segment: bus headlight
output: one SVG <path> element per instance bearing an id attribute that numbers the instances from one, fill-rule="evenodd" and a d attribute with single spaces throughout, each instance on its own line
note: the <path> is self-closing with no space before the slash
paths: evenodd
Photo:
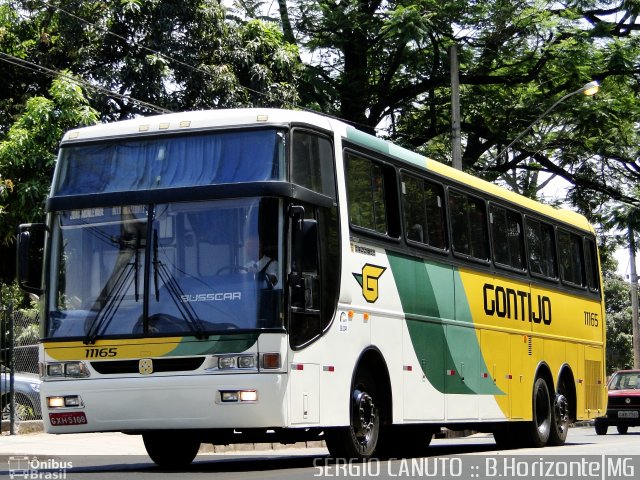
<path id="1" fill-rule="evenodd" d="M 51 378 L 85 378 L 90 376 L 90 372 L 86 364 L 81 361 L 72 361 L 68 362 L 45 363 L 45 376 Z"/>
<path id="2" fill-rule="evenodd" d="M 221 355 L 214 357 L 214 365 L 220 370 L 240 369 L 251 370 L 255 370 L 257 367 L 257 358 L 255 354 L 234 354 L 232 355 Z"/>

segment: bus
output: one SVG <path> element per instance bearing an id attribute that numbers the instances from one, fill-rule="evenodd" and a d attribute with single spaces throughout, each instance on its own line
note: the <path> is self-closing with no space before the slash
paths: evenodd
<path id="1" fill-rule="evenodd" d="M 419 454 L 442 427 L 492 432 L 498 445 L 563 445 L 571 422 L 599 417 L 605 412 L 605 318 L 596 236 L 584 216 L 544 205 L 360 131 L 342 121 L 309 112 L 272 109 L 237 109 L 167 114 L 75 129 L 62 139 L 43 224 L 22 224 L 18 236 L 19 284 L 40 296 L 42 315 L 40 360 L 42 411 L 46 432 L 58 434 L 114 431 L 141 435 L 151 460 L 166 467 L 190 464 L 202 444 L 324 440 L 332 456 L 346 458 Z"/>

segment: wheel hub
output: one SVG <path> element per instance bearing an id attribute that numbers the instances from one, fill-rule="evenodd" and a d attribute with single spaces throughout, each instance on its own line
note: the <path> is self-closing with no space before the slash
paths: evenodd
<path id="1" fill-rule="evenodd" d="M 556 420 L 557 425 L 559 429 L 564 430 L 569 422 L 569 414 L 568 401 L 566 397 L 562 394 L 556 394 L 554 401 L 554 412 Z"/>
<path id="2" fill-rule="evenodd" d="M 355 391 L 354 393 L 355 409 L 355 416 L 357 421 L 355 423 L 356 429 L 355 434 L 359 442 L 364 445 L 369 442 L 373 431 L 376 417 L 376 408 L 371 396 L 365 392 Z"/>

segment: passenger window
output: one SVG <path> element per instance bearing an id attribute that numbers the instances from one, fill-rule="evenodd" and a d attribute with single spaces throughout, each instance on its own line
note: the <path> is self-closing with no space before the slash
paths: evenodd
<path id="1" fill-rule="evenodd" d="M 451 242 L 453 247 L 454 253 L 473 257 L 485 261 L 489 259 L 488 236 L 485 205 L 482 199 L 474 197 L 458 192 L 450 191 L 449 198 L 449 208 L 451 219 L 451 226 L 452 232 Z"/>
<path id="2" fill-rule="evenodd" d="M 335 199 L 335 185 L 333 151 L 332 143 L 328 138 L 304 131 L 294 130 L 293 137 L 292 166 L 291 170 L 292 182 Z"/>
<path id="3" fill-rule="evenodd" d="M 527 220 L 526 237 L 529 259 L 529 266 L 531 273 L 553 279 L 557 278 L 557 267 L 556 252 L 553 227 L 548 224 L 528 218 Z"/>
<path id="4" fill-rule="evenodd" d="M 560 273 L 561 279 L 565 282 L 580 286 L 585 286 L 585 271 L 583 261 L 583 253 L 582 238 L 579 236 L 564 230 L 558 228 L 558 244 L 560 268 Z"/>
<path id="5" fill-rule="evenodd" d="M 349 218 L 352 225 L 368 229 L 383 234 L 387 234 L 387 218 L 385 200 L 385 194 L 384 173 L 382 165 L 371 160 L 352 154 L 347 154 L 347 182 Z"/>
<path id="6" fill-rule="evenodd" d="M 599 273 L 597 253 L 596 245 L 594 240 L 589 238 L 585 238 L 586 257 L 585 255 L 586 266 L 587 282 L 589 289 L 595 292 L 600 290 Z"/>
<path id="7" fill-rule="evenodd" d="M 438 185 L 410 175 L 402 174 L 402 195 L 404 210 L 404 219 L 406 235 L 408 240 L 440 249 L 446 249 L 446 244 L 442 188 Z"/>
<path id="8" fill-rule="evenodd" d="M 490 219 L 492 235 L 493 255 L 495 263 L 521 270 L 525 269 L 524 256 L 524 244 L 522 222 L 520 214 L 514 211 L 494 205 L 490 206 Z"/>

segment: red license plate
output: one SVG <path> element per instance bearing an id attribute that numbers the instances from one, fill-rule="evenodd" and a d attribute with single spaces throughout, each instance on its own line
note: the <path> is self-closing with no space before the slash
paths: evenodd
<path id="1" fill-rule="evenodd" d="M 86 416 L 84 412 L 65 412 L 61 413 L 49 413 L 50 422 L 52 426 L 67 426 L 80 425 L 87 424 L 87 420 Z"/>

